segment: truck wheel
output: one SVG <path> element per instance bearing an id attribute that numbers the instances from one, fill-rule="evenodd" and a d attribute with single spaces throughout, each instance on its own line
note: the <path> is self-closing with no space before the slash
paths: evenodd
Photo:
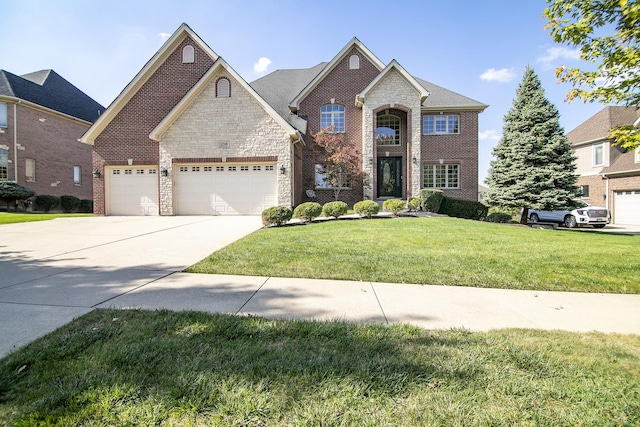
<path id="1" fill-rule="evenodd" d="M 530 215 L 529 222 L 534 223 L 535 223 L 539 222 L 539 218 L 537 214 L 534 213 Z"/>
<path id="2" fill-rule="evenodd" d="M 572 215 L 566 215 L 564 219 L 564 223 L 565 227 L 570 228 L 574 228 L 578 225 L 577 224 L 575 217 Z"/>

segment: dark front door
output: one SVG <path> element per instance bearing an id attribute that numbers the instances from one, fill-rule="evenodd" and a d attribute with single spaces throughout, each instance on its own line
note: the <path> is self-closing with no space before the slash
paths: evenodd
<path id="1" fill-rule="evenodd" d="M 402 157 L 385 157 L 383 158 L 378 158 L 377 167 L 377 193 L 378 197 L 402 197 Z"/>

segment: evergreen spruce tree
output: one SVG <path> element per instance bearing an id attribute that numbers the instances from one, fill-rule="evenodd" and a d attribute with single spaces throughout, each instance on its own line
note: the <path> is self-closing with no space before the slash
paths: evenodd
<path id="1" fill-rule="evenodd" d="M 559 122 L 559 113 L 556 107 L 546 99 L 541 83 L 533 68 L 527 66 L 523 79 L 517 90 L 513 105 L 504 118 L 503 136 L 492 152 L 495 158 L 492 162 L 486 182 L 490 188 L 485 194 L 485 201 L 493 206 L 522 208 L 521 223 L 527 223 L 528 209 L 552 210 L 573 208 L 575 204 L 574 200 L 581 195 L 576 185 L 576 158 Z"/>

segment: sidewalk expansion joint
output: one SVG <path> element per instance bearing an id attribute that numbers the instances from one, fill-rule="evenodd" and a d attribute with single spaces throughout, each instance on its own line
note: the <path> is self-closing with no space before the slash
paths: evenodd
<path id="1" fill-rule="evenodd" d="M 152 283 L 170 276 L 176 273 L 180 273 L 180 271 L 171 271 L 171 272 L 144 283 L 127 291 L 117 295 L 111 297 L 101 302 L 99 302 L 91 306 L 90 308 L 95 308 L 100 305 L 104 304 L 117 298 L 121 296 L 126 295 Z"/>
<path id="2" fill-rule="evenodd" d="M 389 325 L 389 322 L 383 307 L 377 294 L 373 282 L 369 282 L 369 283 L 377 301 L 384 318 L 387 325 Z"/>
<path id="3" fill-rule="evenodd" d="M 244 308 L 253 298 L 265 285 L 270 279 L 270 277 L 267 277 L 263 283 L 259 286 L 259 288 L 254 291 L 252 295 L 248 298 L 236 312 L 235 315 L 237 315 L 241 313 Z"/>

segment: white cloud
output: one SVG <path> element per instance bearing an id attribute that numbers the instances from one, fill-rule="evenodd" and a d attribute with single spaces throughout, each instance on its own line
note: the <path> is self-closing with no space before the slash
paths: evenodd
<path id="1" fill-rule="evenodd" d="M 512 81 L 516 76 L 514 68 L 503 68 L 498 70 L 491 68 L 482 73 L 480 77 L 482 80 L 491 81 L 495 81 L 503 83 Z"/>
<path id="2" fill-rule="evenodd" d="M 161 39 L 163 42 L 171 36 L 171 34 L 169 33 L 161 32 L 163 33 L 159 33 L 158 35 Z"/>
<path id="3" fill-rule="evenodd" d="M 500 140 L 501 135 L 496 131 L 494 130 L 487 130 L 483 131 L 479 131 L 478 136 L 479 140 L 493 140 L 497 141 Z"/>
<path id="4" fill-rule="evenodd" d="M 267 72 L 268 67 L 272 62 L 269 58 L 265 57 L 261 57 L 254 65 L 253 67 L 254 71 L 255 72 L 259 74 L 263 74 Z"/>
<path id="5" fill-rule="evenodd" d="M 552 62 L 558 59 L 573 60 L 580 60 L 580 49 L 571 49 L 564 47 L 551 47 L 546 50 L 547 55 L 540 58 L 537 61 L 542 63 L 548 66 L 550 66 Z"/>

